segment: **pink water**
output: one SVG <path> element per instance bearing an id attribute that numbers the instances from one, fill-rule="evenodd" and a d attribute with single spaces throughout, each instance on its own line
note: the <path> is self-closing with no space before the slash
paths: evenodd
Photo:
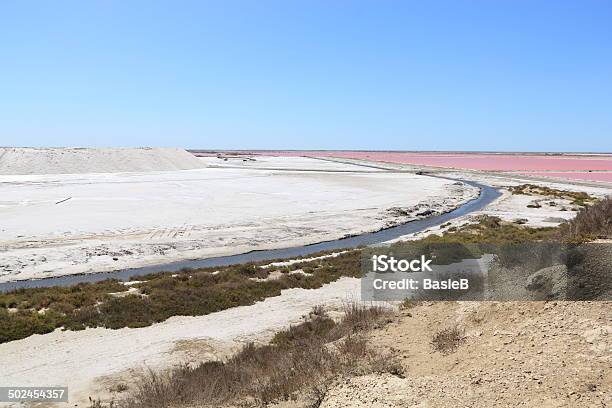
<path id="1" fill-rule="evenodd" d="M 556 170 L 561 171 L 602 170 L 612 170 L 612 156 L 556 156 L 534 155 L 504 154 L 417 153 L 391 152 L 363 152 L 341 151 L 292 151 L 288 152 L 275 152 L 275 154 L 288 156 L 307 155 L 318 157 L 331 157 L 361 159 L 392 163 L 411 164 L 438 167 L 475 170 L 504 171 L 535 171 Z"/>
<path id="2" fill-rule="evenodd" d="M 343 151 L 258 151 L 251 154 L 258 154 L 280 156 L 301 156 L 342 158 L 366 160 L 391 163 L 419 165 L 446 168 L 494 171 L 512 171 L 539 176 L 569 179 L 612 182 L 612 155 L 583 155 L 505 154 L 468 153 L 448 153 L 426 152 L 422 153 L 406 152 Z"/>

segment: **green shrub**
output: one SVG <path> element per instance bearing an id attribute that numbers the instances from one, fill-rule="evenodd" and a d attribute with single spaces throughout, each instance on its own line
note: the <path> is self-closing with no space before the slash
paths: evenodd
<path id="1" fill-rule="evenodd" d="M 510 187 L 508 190 L 514 194 L 523 195 L 535 195 L 546 196 L 570 200 L 573 205 L 582 206 L 587 206 L 596 200 L 596 198 L 584 192 L 576 192 L 556 189 L 544 186 L 540 186 L 532 184 L 522 184 L 522 185 Z M 535 208 L 540 208 L 539 204 L 534 205 L 529 205 L 526 207 Z"/>

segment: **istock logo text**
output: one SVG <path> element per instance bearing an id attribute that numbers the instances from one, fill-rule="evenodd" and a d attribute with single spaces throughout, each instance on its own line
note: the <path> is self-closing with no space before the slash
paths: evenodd
<path id="1" fill-rule="evenodd" d="M 399 260 L 392 256 L 382 255 L 374 255 L 371 257 L 372 265 L 372 272 L 419 272 L 432 271 L 429 265 L 432 261 L 431 259 L 426 259 L 424 255 L 421 255 L 420 259 L 407 260 L 405 259 L 399 259 Z"/>

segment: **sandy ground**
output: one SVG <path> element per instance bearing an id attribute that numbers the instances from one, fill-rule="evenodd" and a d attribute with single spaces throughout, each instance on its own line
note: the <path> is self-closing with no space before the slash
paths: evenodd
<path id="1" fill-rule="evenodd" d="M 199 317 L 172 317 L 164 322 L 143 328 L 111 330 L 100 328 L 74 332 L 57 330 L 47 335 L 34 335 L 21 340 L 0 344 L 0 386 L 69 386 L 70 402 L 64 406 L 87 407 L 88 396 L 107 396 L 109 387 L 118 382 L 130 381 L 133 373 L 148 367 L 155 368 L 166 367 L 183 362 L 195 362 L 225 355 L 247 341 L 268 341 L 274 333 L 305 316 L 317 305 L 324 304 L 333 309 L 340 309 L 346 302 L 360 300 L 360 279 L 342 278 L 319 289 L 285 289 L 280 296 L 269 298 L 250 306 L 238 307 Z"/>
<path id="2" fill-rule="evenodd" d="M 188 259 L 243 253 L 251 250 L 297 246 L 379 229 L 412 219 L 389 210 L 395 207 L 409 208 L 420 204 L 441 211 L 449 210 L 475 196 L 478 191 L 471 187 L 454 185 L 451 181 L 405 173 L 328 171 L 332 168 L 361 171 L 365 168 L 300 157 L 292 164 L 292 158 L 281 158 L 285 166 L 323 168 L 327 171 L 309 171 L 219 168 L 161 172 L 96 174 L 0 176 L 0 281 L 106 271 Z"/>
<path id="3" fill-rule="evenodd" d="M 440 407 L 444 408 L 467 407 L 606 407 L 612 404 L 612 306 L 610 302 L 429 302 L 401 313 L 395 322 L 371 334 L 368 344 L 376 350 L 399 358 L 404 369 L 403 378 L 388 374 L 371 374 L 348 379 L 338 378 L 331 386 L 320 407 L 325 408 L 353 407 L 361 408 Z M 432 347 L 431 340 L 438 330 L 456 326 L 464 331 L 465 341 L 454 353 L 443 354 Z"/>

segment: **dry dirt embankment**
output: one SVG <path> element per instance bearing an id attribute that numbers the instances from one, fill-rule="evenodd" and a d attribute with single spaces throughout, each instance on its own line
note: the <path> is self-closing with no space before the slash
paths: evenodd
<path id="1" fill-rule="evenodd" d="M 603 407 L 612 404 L 612 350 L 612 302 L 428 302 L 403 311 L 395 322 L 373 332 L 368 343 L 372 347 L 400 358 L 404 368 L 404 378 L 386 374 L 371 374 L 337 381 L 328 391 L 320 408 L 349 407 L 482 407 L 486 406 L 571 407 Z M 464 333 L 464 339 L 454 352 L 443 353 L 434 349 L 432 339 L 440 329 L 458 326 Z"/>
<path id="2" fill-rule="evenodd" d="M 196 157 L 182 149 L 174 148 L 0 148 L 0 175 L 57 174 L 105 173 L 182 170 L 195 169 L 205 167 L 204 163 Z"/>

